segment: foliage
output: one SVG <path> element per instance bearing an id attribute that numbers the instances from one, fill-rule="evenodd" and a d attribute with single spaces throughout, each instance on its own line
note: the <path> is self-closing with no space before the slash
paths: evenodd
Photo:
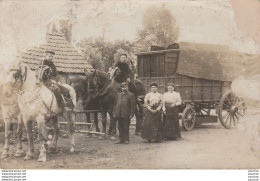
<path id="1" fill-rule="evenodd" d="M 160 7 L 150 6 L 146 11 L 143 17 L 143 28 L 138 30 L 137 35 L 136 43 L 139 49 L 141 48 L 142 49 L 146 50 L 152 46 L 150 45 L 167 46 L 176 42 L 178 38 L 179 32 L 179 30 L 177 26 L 176 21 L 174 17 L 169 9 L 165 8 L 165 6 Z"/>
<path id="2" fill-rule="evenodd" d="M 88 38 L 81 41 L 77 44 L 77 47 L 82 53 L 88 62 L 90 62 L 93 67 L 93 68 L 104 71 L 108 71 L 110 67 L 112 67 L 114 63 L 119 57 L 122 52 L 127 53 L 129 58 L 133 61 L 135 61 L 135 57 L 133 53 L 133 43 L 123 40 L 118 40 L 114 42 L 110 42 L 106 41 L 101 37 L 97 38 Z"/>

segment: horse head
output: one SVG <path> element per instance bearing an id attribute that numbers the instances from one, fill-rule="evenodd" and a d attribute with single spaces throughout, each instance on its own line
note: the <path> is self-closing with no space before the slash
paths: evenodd
<path id="1" fill-rule="evenodd" d="M 103 95 L 110 82 L 108 74 L 104 72 L 97 70 L 93 70 L 91 71 L 85 70 L 86 80 L 85 82 L 86 86 L 86 90 L 87 94 L 85 94 L 86 105 L 88 102 L 95 100 Z"/>
<path id="2" fill-rule="evenodd" d="M 44 66 L 40 66 L 37 70 L 36 68 L 36 78 L 40 80 L 47 81 L 45 80 L 50 80 L 53 74 L 52 70 L 49 66 L 45 65 L 42 65 Z"/>
<path id="3" fill-rule="evenodd" d="M 70 83 L 69 83 L 74 89 L 76 93 L 77 99 L 78 100 L 79 98 L 83 98 L 87 93 L 86 81 L 86 77 L 85 76 L 81 76 L 77 75 L 75 76 L 69 76 Z"/>
<path id="4" fill-rule="evenodd" d="M 11 85 L 12 85 L 12 89 L 21 89 L 21 88 L 27 77 L 27 72 L 29 68 L 25 65 L 23 64 L 19 64 L 18 67 L 17 67 L 10 69 L 10 70 L 7 77 L 6 81 Z"/>
<path id="5" fill-rule="evenodd" d="M 108 76 L 109 74 L 109 79 L 111 80 L 120 75 L 120 71 L 121 72 L 119 68 L 117 67 L 113 69 L 111 69 L 113 68 L 109 69 Z"/>

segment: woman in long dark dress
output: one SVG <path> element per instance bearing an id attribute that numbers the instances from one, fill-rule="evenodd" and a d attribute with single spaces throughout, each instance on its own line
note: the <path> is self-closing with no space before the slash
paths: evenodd
<path id="1" fill-rule="evenodd" d="M 177 140 L 181 138 L 180 128 L 179 123 L 179 115 L 178 106 L 181 105 L 181 98 L 179 93 L 174 91 L 174 84 L 172 83 L 167 84 L 168 92 L 164 93 L 163 98 L 163 109 L 165 113 L 166 111 L 166 119 L 164 125 L 164 137 L 169 140 Z"/>
<path id="2" fill-rule="evenodd" d="M 145 116 L 142 128 L 142 135 L 141 133 L 142 138 L 147 140 L 149 142 L 154 141 L 156 142 L 160 142 L 162 138 L 162 127 L 163 129 L 162 122 L 162 110 L 161 112 L 163 102 L 161 94 L 157 92 L 158 85 L 155 83 L 150 84 L 151 92 L 146 95 L 144 101 L 144 102 L 147 107 L 147 109 L 145 113 Z"/>

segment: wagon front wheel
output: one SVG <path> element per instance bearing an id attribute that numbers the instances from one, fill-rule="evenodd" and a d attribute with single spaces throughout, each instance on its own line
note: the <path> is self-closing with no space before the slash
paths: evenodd
<path id="1" fill-rule="evenodd" d="M 182 126 L 185 131 L 189 131 L 193 129 L 195 125 L 195 117 L 196 113 L 194 108 L 191 106 L 187 106 L 184 110 L 182 114 Z"/>
<path id="2" fill-rule="evenodd" d="M 246 107 L 245 103 L 243 99 L 238 97 L 230 90 L 231 91 L 226 92 L 222 97 L 219 104 L 219 108 L 218 113 L 219 119 L 221 123 L 225 128 L 230 129 L 236 126 L 239 121 L 244 115 L 246 112 Z"/>

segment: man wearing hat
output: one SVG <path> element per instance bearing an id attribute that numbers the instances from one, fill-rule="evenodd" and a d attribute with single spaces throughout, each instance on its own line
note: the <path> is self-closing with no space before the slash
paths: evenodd
<path id="1" fill-rule="evenodd" d="M 134 94 L 130 93 L 128 90 L 128 84 L 129 83 L 125 82 L 121 84 L 122 92 L 118 93 L 116 96 L 113 109 L 113 114 L 115 118 L 118 122 L 119 137 L 120 141 L 118 142 L 119 144 L 123 143 L 128 144 L 129 142 L 129 131 L 130 121 L 131 119 L 134 115 L 136 107 L 135 98 Z"/>
<path id="2" fill-rule="evenodd" d="M 57 68 L 56 67 L 53 62 L 53 58 L 55 54 L 55 52 L 48 50 L 45 52 L 46 54 L 44 61 L 43 59 L 42 66 L 47 66 L 50 68 L 51 72 L 49 79 L 51 80 L 43 80 L 44 85 L 48 88 L 54 93 L 55 97 L 57 100 L 58 105 L 61 110 L 60 112 L 61 112 L 65 111 L 66 107 L 65 108 L 65 103 L 62 97 L 60 86 L 62 86 L 57 83 L 59 81 Z"/>

